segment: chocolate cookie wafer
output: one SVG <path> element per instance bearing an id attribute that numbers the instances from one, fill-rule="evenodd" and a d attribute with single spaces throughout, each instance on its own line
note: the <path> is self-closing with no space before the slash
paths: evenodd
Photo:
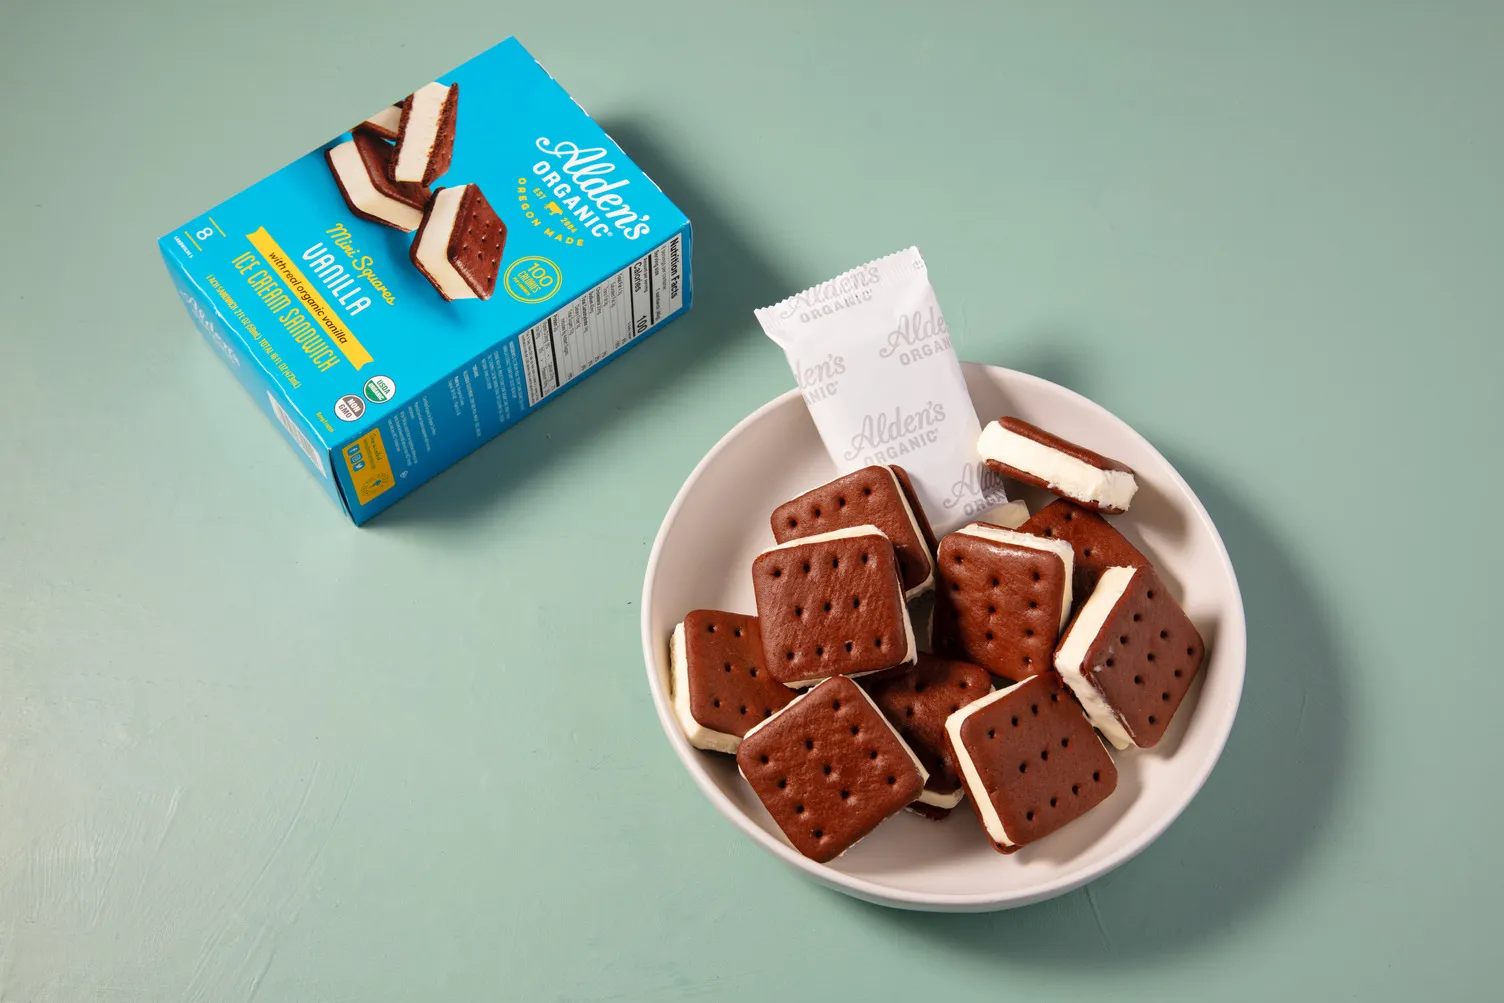
<path id="1" fill-rule="evenodd" d="M 837 478 L 779 506 L 769 518 L 775 541 L 782 543 L 837 529 L 872 524 L 882 530 L 894 546 L 908 599 L 914 598 L 933 587 L 933 559 L 920 516 L 894 469 L 886 466 L 872 465 Z"/>
<path id="2" fill-rule="evenodd" d="M 961 708 L 946 720 L 946 734 L 964 786 L 990 841 L 999 852 L 1009 853 L 1052 833 L 1096 806 L 1116 789 L 1117 767 L 1074 698 L 1050 675 L 1039 675 L 994 693 Z"/>
<path id="3" fill-rule="evenodd" d="M 931 523 L 921 503 L 911 477 L 904 467 L 891 463 L 888 468 L 897 480 L 918 523 L 929 552 L 932 556 L 938 545 L 938 540 Z"/>
<path id="4" fill-rule="evenodd" d="M 864 675 L 915 662 L 917 651 L 893 547 L 885 535 L 872 525 L 841 529 L 781 544 L 760 554 L 752 564 L 752 576 L 767 670 L 786 686 L 802 687 L 834 675 Z"/>
<path id="5" fill-rule="evenodd" d="M 862 689 L 846 677 L 836 677 L 823 682 L 747 733 L 736 755 L 739 770 L 790 842 L 802 854 L 818 862 L 831 861 L 920 795 L 928 776 L 919 760 Z"/>
<path id="6" fill-rule="evenodd" d="M 1072 551 L 1068 543 L 974 522 L 942 539 L 937 560 L 937 582 L 931 641 L 936 652 L 974 663 L 1003 678 L 1019 680 L 1048 670 L 1059 632 L 1065 625 L 1071 602 Z"/>
<path id="7" fill-rule="evenodd" d="M 945 722 L 950 715 L 964 706 L 987 695 L 992 689 L 991 675 L 982 667 L 921 652 L 916 665 L 896 676 L 882 676 L 863 681 L 862 685 L 885 716 L 919 758 L 929 775 L 924 789 L 911 807 L 930 818 L 944 818 L 962 799 L 964 794 L 945 735 Z"/>
<path id="8" fill-rule="evenodd" d="M 1019 531 L 1068 542 L 1074 551 L 1073 593 L 1078 604 L 1092 593 L 1103 571 L 1112 566 L 1140 567 L 1150 562 L 1110 522 L 1095 512 L 1060 498 L 1046 506 L 1019 527 Z"/>
<path id="9" fill-rule="evenodd" d="M 734 753 L 747 730 L 787 705 L 797 694 L 771 677 L 764 669 L 761 638 L 757 617 L 705 609 L 690 612 L 675 629 L 670 642 L 671 696 L 676 717 L 691 746 L 708 751 Z"/>
<path id="10" fill-rule="evenodd" d="M 410 260 L 446 300 L 473 298 L 489 299 L 495 289 L 507 233 L 505 225 L 475 183 L 436 190 L 427 207 L 410 249 Z"/>
<path id="11" fill-rule="evenodd" d="M 1197 629 L 1152 568 L 1148 565 L 1110 568 L 1103 572 L 1094 591 L 1083 603 L 1054 656 L 1054 664 L 1061 677 L 1079 699 L 1091 721 L 1116 748 L 1157 745 L 1202 665 L 1205 645 Z"/>

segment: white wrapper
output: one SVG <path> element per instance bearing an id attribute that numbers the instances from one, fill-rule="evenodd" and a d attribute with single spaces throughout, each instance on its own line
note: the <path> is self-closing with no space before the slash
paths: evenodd
<path id="1" fill-rule="evenodd" d="M 919 249 L 911 247 L 843 274 L 755 313 L 765 333 L 785 351 L 801 392 L 832 460 L 842 475 L 873 464 L 895 464 L 905 468 L 936 531 L 943 535 L 1007 500 L 1000 478 L 984 468 L 975 448 L 981 428 Z"/>

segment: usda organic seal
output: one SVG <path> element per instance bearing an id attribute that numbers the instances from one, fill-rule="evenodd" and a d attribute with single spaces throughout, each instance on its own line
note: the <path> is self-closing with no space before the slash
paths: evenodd
<path id="1" fill-rule="evenodd" d="M 395 382 L 385 376 L 374 376 L 366 381 L 364 388 L 364 395 L 367 400 L 378 404 L 387 402 L 395 395 Z"/>

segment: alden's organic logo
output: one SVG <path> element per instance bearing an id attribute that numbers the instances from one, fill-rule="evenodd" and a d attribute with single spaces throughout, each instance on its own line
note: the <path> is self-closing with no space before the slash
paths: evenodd
<path id="1" fill-rule="evenodd" d="M 897 327 L 888 333 L 885 346 L 879 351 L 879 357 L 886 359 L 897 355 L 901 364 L 907 366 L 918 360 L 951 350 L 951 342 L 948 329 L 943 317 L 932 303 L 924 312 L 918 310 L 900 317 Z"/>
<path id="2" fill-rule="evenodd" d="M 842 275 L 791 297 L 780 305 L 779 320 L 786 320 L 797 315 L 799 322 L 806 322 L 870 301 L 873 295 L 871 287 L 881 282 L 882 272 L 876 265 L 870 265 Z"/>
<path id="3" fill-rule="evenodd" d="M 810 364 L 798 359 L 791 361 L 798 385 L 806 402 L 813 403 L 833 397 L 838 393 L 840 384 L 839 379 L 846 371 L 845 359 L 841 356 L 830 353 L 824 360 Z"/>
<path id="4" fill-rule="evenodd" d="M 864 463 L 879 462 L 894 459 L 938 441 L 938 426 L 947 419 L 944 403 L 930 401 L 922 408 L 907 413 L 899 406 L 864 416 L 860 430 L 852 438 L 843 458 L 849 461 L 862 457 Z"/>
<path id="5" fill-rule="evenodd" d="M 968 462 L 962 469 L 961 475 L 952 485 L 950 497 L 943 500 L 942 504 L 945 509 L 951 509 L 963 504 L 963 514 L 969 516 L 980 513 L 1003 503 L 1006 498 L 1001 475 L 983 464 Z"/>
<path id="6" fill-rule="evenodd" d="M 527 178 L 519 178 L 518 199 L 526 218 L 536 227 L 543 227 L 546 235 L 562 243 L 573 244 L 583 243 L 587 234 L 597 238 L 610 238 L 617 231 L 628 240 L 635 240 L 650 233 L 649 215 L 637 213 L 619 191 L 631 183 L 631 178 L 607 179 L 617 168 L 604 147 L 580 149 L 576 143 L 539 137 L 535 144 L 539 151 L 553 158 L 538 161 L 531 167 L 537 183 L 530 187 Z"/>

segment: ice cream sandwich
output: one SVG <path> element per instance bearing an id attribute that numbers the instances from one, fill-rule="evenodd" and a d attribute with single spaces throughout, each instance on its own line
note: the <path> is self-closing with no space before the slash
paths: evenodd
<path id="1" fill-rule="evenodd" d="M 1072 598 L 1072 549 L 1066 542 L 974 522 L 942 539 L 937 557 L 937 582 L 931 641 L 936 652 L 975 663 L 1000 677 L 1017 681 L 1048 670 L 1058 636 L 1067 621 Z"/>
<path id="2" fill-rule="evenodd" d="M 1019 527 L 1020 531 L 1069 543 L 1074 551 L 1073 593 L 1078 604 L 1091 594 L 1103 572 L 1109 567 L 1122 566 L 1139 567 L 1150 562 L 1108 521 L 1097 513 L 1060 498 L 1046 506 Z"/>
<path id="3" fill-rule="evenodd" d="M 910 475 L 904 467 L 891 463 L 888 468 L 893 474 L 901 488 L 912 512 L 916 518 L 929 552 L 932 556 L 938 545 L 938 539 L 930 521 L 922 505 Z"/>
<path id="4" fill-rule="evenodd" d="M 784 543 L 763 552 L 753 561 L 752 576 L 767 670 L 780 682 L 799 689 L 834 675 L 862 676 L 916 661 L 917 650 L 893 546 L 884 533 L 873 525 L 864 525 L 835 530 Z"/>
<path id="5" fill-rule="evenodd" d="M 391 167 L 392 180 L 402 182 L 419 182 L 428 186 L 449 169 L 455 138 L 459 84 L 445 85 L 434 82 L 426 85 L 407 97 L 402 104 L 396 140 L 396 154 Z"/>
<path id="6" fill-rule="evenodd" d="M 475 298 L 488 299 L 495 289 L 507 233 L 506 227 L 476 184 L 436 189 L 429 202 L 410 249 L 410 260 L 446 300 Z"/>
<path id="7" fill-rule="evenodd" d="M 1015 499 L 1004 503 L 987 511 L 974 520 L 1006 529 L 1019 529 L 1030 517 L 1027 505 L 1024 501 Z"/>
<path id="8" fill-rule="evenodd" d="M 1092 724 L 1119 750 L 1134 745 L 1148 748 L 1158 744 L 1202 664 L 1205 646 L 1197 629 L 1152 568 L 1147 564 L 1137 567 L 1113 567 L 1104 571 L 1092 593 L 1082 604 L 1053 657 L 1059 676 L 1078 698 Z"/>
<path id="9" fill-rule="evenodd" d="M 908 599 L 913 599 L 933 587 L 933 559 L 916 497 L 911 501 L 894 469 L 884 465 L 873 465 L 835 479 L 779 506 L 771 515 L 771 528 L 776 541 L 782 543 L 836 529 L 870 524 L 880 528 L 894 546 Z"/>
<path id="10" fill-rule="evenodd" d="M 349 209 L 361 218 L 408 232 L 420 227 L 430 194 L 424 185 L 392 182 L 387 173 L 394 148 L 367 132 L 355 132 L 350 140 L 337 144 L 326 151 L 326 161 L 342 196 Z"/>
<path id="11" fill-rule="evenodd" d="M 379 111 L 356 125 L 352 132 L 365 132 L 387 141 L 394 142 L 399 138 L 402 109 L 402 103 L 398 102 Z"/>
<path id="12" fill-rule="evenodd" d="M 820 863 L 834 859 L 920 795 L 928 777 L 919 759 L 887 721 L 868 695 L 848 678 L 836 677 L 819 684 L 746 733 L 736 756 L 739 770 L 789 841 L 801 854 Z"/>
<path id="13" fill-rule="evenodd" d="M 968 704 L 987 695 L 992 689 L 991 675 L 982 667 L 921 652 L 915 666 L 896 676 L 877 676 L 861 684 L 898 733 L 915 753 L 928 773 L 927 785 L 910 808 L 931 818 L 943 818 L 965 797 L 945 735 L 945 722 L 951 714 Z"/>
<path id="14" fill-rule="evenodd" d="M 1010 853 L 1054 832 L 1099 804 L 1115 790 L 1118 774 L 1112 759 L 1070 692 L 1061 688 L 1053 676 L 1040 674 L 962 707 L 948 718 L 944 729 L 964 787 L 990 841 L 1000 853 Z"/>
<path id="15" fill-rule="evenodd" d="M 714 610 L 694 610 L 674 629 L 670 642 L 671 698 L 675 715 L 689 743 L 702 750 L 734 753 L 747 731 L 788 704 L 797 694 L 773 679 L 763 668 L 761 638 L 757 617 Z"/>
<path id="16" fill-rule="evenodd" d="M 1126 512 L 1137 489 L 1136 478 L 1128 466 L 1047 432 L 1017 417 L 1004 417 L 985 426 L 978 439 L 977 449 L 989 468 L 1013 479 L 1040 487 L 1089 508 L 1111 514 Z"/>

